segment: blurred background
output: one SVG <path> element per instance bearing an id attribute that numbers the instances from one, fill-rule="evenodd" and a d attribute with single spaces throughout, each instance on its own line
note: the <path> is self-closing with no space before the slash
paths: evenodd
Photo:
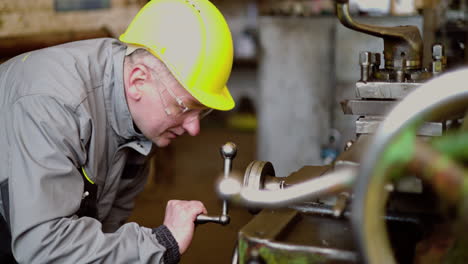
<path id="1" fill-rule="evenodd" d="M 233 111 L 213 113 L 202 121 L 202 133 L 196 137 L 183 136 L 167 148 L 157 150 L 151 161 L 148 183 L 143 193 L 137 198 L 135 211 L 130 220 L 149 227 L 156 227 L 162 223 L 166 201 L 173 199 L 202 200 L 212 215 L 221 213 L 221 204 L 215 193 L 215 181 L 223 170 L 219 147 L 228 140 L 236 143 L 239 149 L 232 168 L 242 174 L 252 159 L 274 162 L 277 176 L 285 176 L 305 165 L 319 165 L 329 163 L 343 150 L 344 143 L 355 137 L 355 116 L 343 115 L 339 101 L 354 98 L 354 87 L 360 73 L 358 57 L 360 51 L 383 52 L 383 43 L 381 39 L 349 30 L 341 25 L 334 15 L 334 2 L 329 0 L 212 0 L 225 16 L 232 31 L 235 50 L 233 70 L 228 85 L 237 104 Z M 117 38 L 146 0 L 0 0 L 0 62 L 24 52 L 71 41 L 103 37 Z M 414 25 L 420 28 L 424 43 L 444 43 L 450 67 L 457 67 L 466 63 L 467 19 L 468 6 L 466 1 L 408 0 L 350 0 L 352 14 L 356 20 L 367 24 L 388 26 L 401 25 Z M 231 208 L 231 225 L 204 224 L 198 227 L 192 246 L 182 259 L 182 263 L 230 263 L 238 232 L 253 216 L 242 208 Z M 425 62 L 431 61 L 430 51 L 425 51 Z"/>

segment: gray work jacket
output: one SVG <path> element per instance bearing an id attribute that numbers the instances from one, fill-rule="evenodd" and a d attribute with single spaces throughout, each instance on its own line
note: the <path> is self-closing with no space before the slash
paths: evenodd
<path id="1" fill-rule="evenodd" d="M 123 79 L 123 66 L 126 47 L 115 39 L 95 39 L 66 44 L 22 54 L 0 65 L 0 179 L 1 187 L 0 213 L 7 221 L 11 234 L 11 248 L 17 261 L 23 263 L 162 263 L 179 258 L 177 244 L 165 226 L 154 229 L 142 227 L 134 223 L 123 224 L 133 208 L 133 199 L 142 189 L 146 180 L 144 173 L 137 175 L 131 170 L 121 175 L 130 157 L 146 155 L 150 152 L 152 143 L 135 130 L 125 97 Z M 84 195 L 83 168 L 90 181 L 97 185 L 97 219 L 76 216 Z"/>

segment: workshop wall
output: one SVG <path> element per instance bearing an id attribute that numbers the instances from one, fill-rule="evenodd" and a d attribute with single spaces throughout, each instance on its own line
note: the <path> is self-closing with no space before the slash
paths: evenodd
<path id="1" fill-rule="evenodd" d="M 79 1 L 63 0 L 0 0 L 0 62 L 19 54 L 29 51 L 56 45 L 67 42 L 102 37 L 118 37 L 125 29 L 142 4 L 142 0 L 107 0 L 95 1 L 83 0 Z"/>
<path id="2" fill-rule="evenodd" d="M 277 175 L 285 176 L 305 165 L 321 163 L 320 149 L 330 127 L 329 111 L 333 85 L 333 43 L 335 18 L 330 16 L 326 17 L 303 18 L 295 17 L 270 17 L 266 16 L 261 18 L 260 35 L 260 41 L 262 49 L 262 55 L 260 63 L 260 103 L 258 141 L 259 159 L 273 162 Z"/>
<path id="3" fill-rule="evenodd" d="M 60 0 L 0 0 L 0 38 L 13 37 L 47 33 L 57 33 L 73 31 L 85 31 L 96 30 L 102 28 L 107 28 L 112 34 L 116 36 L 125 29 L 131 19 L 136 13 L 143 2 L 139 0 L 109 0 L 109 8 L 83 9 L 68 11 L 56 11 L 57 7 L 62 6 L 67 6 L 66 2 L 73 2 Z M 60 5 L 61 1 L 65 3 Z M 74 6 L 69 3 L 68 6 Z"/>

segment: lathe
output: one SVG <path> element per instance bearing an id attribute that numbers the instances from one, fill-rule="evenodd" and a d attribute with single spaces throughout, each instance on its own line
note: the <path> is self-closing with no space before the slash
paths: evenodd
<path id="1" fill-rule="evenodd" d="M 378 27 L 355 22 L 349 12 L 348 1 L 338 0 L 336 4 L 337 17 L 347 28 L 382 38 L 384 42 L 383 54 L 365 51 L 360 54 L 361 75 L 355 87 L 357 98 L 342 102 L 343 113 L 360 116 L 356 121 L 356 140 L 347 143 L 345 151 L 330 165 L 302 167 L 290 175 L 275 175 L 274 165 L 267 161 L 252 161 L 241 178 L 225 170 L 225 175 L 218 185 L 219 196 L 231 203 L 243 206 L 257 215 L 240 230 L 232 263 L 468 263 L 468 237 L 463 232 L 468 224 L 468 122 L 464 121 L 468 103 L 468 70 L 445 72 L 447 63 L 443 45 L 432 45 L 432 62 L 425 68 L 422 62 L 423 43 L 418 29 L 414 26 Z"/>

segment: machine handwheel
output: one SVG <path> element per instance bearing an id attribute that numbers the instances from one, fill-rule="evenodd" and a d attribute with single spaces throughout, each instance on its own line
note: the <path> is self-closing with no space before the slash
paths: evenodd
<path id="1" fill-rule="evenodd" d="M 248 188 L 252 188 L 256 190 L 260 190 L 264 188 L 265 180 L 267 176 L 275 177 L 275 172 L 272 163 L 268 162 L 255 160 L 250 163 L 246 169 L 244 176 L 243 186 Z"/>
<path id="2" fill-rule="evenodd" d="M 402 171 L 410 170 L 425 182 L 431 185 L 441 202 L 456 209 L 458 228 L 467 226 L 468 209 L 465 204 L 468 199 L 467 177 L 468 173 L 464 168 L 468 161 L 468 131 L 463 129 L 464 125 L 455 134 L 448 134 L 428 142 L 419 141 L 416 137 L 416 131 L 423 120 L 434 120 L 453 115 L 455 113 L 465 113 L 468 105 L 468 90 L 465 85 L 468 74 L 467 69 L 443 75 L 430 81 L 409 95 L 396 106 L 379 128 L 366 155 L 367 159 L 363 160 L 355 188 L 352 206 L 352 223 L 359 245 L 363 260 L 367 263 L 397 263 L 390 244 L 384 217 L 388 194 L 384 187 L 392 180 L 398 179 Z M 463 246 L 468 246 L 467 239 L 461 236 L 456 238 Z M 454 262 L 461 263 L 468 263 L 465 255 Z"/>

